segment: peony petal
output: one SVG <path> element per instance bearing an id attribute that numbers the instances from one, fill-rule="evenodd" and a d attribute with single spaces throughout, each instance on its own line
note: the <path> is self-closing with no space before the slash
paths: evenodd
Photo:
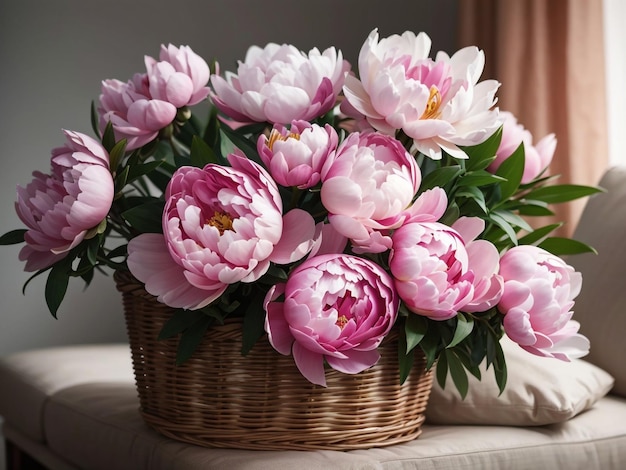
<path id="1" fill-rule="evenodd" d="M 312 216 L 306 211 L 299 209 L 293 209 L 283 216 L 283 232 L 280 240 L 275 246 L 269 260 L 279 264 L 288 264 L 296 261 L 304 257 L 311 249 L 314 243 L 315 229 L 315 222 Z"/>
<path id="2" fill-rule="evenodd" d="M 145 284 L 147 291 L 153 295 L 157 296 L 158 300 L 174 308 L 197 309 L 207 305 L 220 296 L 225 290 L 226 286 L 210 291 L 197 288 L 190 285 L 185 277 L 183 268 L 172 259 L 166 246 L 164 237 L 159 234 L 146 233 L 133 238 L 128 245 L 128 263 L 129 269 L 134 276 Z"/>
<path id="3" fill-rule="evenodd" d="M 330 356 L 326 357 L 328 364 L 334 369 L 340 372 L 348 374 L 357 374 L 375 365 L 380 360 L 380 355 L 377 350 L 364 351 L 354 350 L 346 351 L 345 353 L 348 357 L 345 359 L 341 359 Z"/>
<path id="4" fill-rule="evenodd" d="M 267 332 L 269 341 L 273 348 L 281 354 L 288 355 L 291 353 L 291 347 L 294 341 L 294 339 L 290 332 L 289 326 L 285 319 L 283 311 L 284 304 L 281 302 L 270 302 L 266 304 L 265 309 L 267 313 L 265 321 L 265 331 Z M 272 296 L 272 291 L 268 292 L 268 296 Z"/>
<path id="5" fill-rule="evenodd" d="M 293 356 L 297 367 L 304 377 L 312 383 L 321 386 L 326 387 L 326 384 L 323 355 L 314 353 L 305 348 L 298 343 L 294 343 L 293 348 Z"/>

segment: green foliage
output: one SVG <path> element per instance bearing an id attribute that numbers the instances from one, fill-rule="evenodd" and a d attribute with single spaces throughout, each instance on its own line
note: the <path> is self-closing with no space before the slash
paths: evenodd
<path id="1" fill-rule="evenodd" d="M 12 230 L 0 236 L 0 245 L 6 245 L 19 244 L 24 242 L 24 236 L 27 230 L 23 229 L 15 229 L 17 230 Z"/>
<path id="2" fill-rule="evenodd" d="M 136 206 L 123 212 L 122 216 L 129 224 L 133 229 L 140 233 L 162 233 L 162 214 L 164 206 L 163 200 L 154 200 L 141 205 Z"/>
<path id="3" fill-rule="evenodd" d="M 65 258 L 64 260 L 55 264 L 50 271 L 45 288 L 45 297 L 47 305 L 52 315 L 56 318 L 58 309 L 62 302 L 66 293 L 69 282 L 70 272 L 69 259 Z"/>
<path id="4" fill-rule="evenodd" d="M 194 135 L 192 141 L 190 159 L 191 161 L 191 165 L 202 168 L 207 164 L 212 163 L 218 163 L 218 159 L 216 155 L 206 142 L 196 135 Z"/>
<path id="5" fill-rule="evenodd" d="M 265 332 L 264 328 L 265 320 L 265 311 L 263 307 L 264 295 L 263 291 L 257 290 L 256 294 L 246 308 L 243 318 L 242 339 L 242 353 L 244 356 L 248 354 L 252 348 Z"/>

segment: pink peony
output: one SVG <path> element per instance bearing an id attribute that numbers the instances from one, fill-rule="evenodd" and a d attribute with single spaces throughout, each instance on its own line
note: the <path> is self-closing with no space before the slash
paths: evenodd
<path id="1" fill-rule="evenodd" d="M 281 125 L 276 125 L 268 137 L 262 134 L 259 137 L 257 145 L 258 151 L 262 160 L 277 183 L 287 187 L 295 186 L 301 189 L 311 188 L 319 183 L 322 168 L 334 154 L 338 143 L 338 135 L 334 128 L 329 125 L 322 127 L 316 124 L 312 124 L 307 121 L 292 121 L 289 131 Z"/>
<path id="2" fill-rule="evenodd" d="M 187 46 L 176 47 L 170 44 L 167 48 L 162 44 L 158 62 L 149 56 L 145 58 L 146 73 L 134 75 L 132 79 L 125 83 L 115 79 L 103 81 L 98 107 L 100 131 L 104 130 L 109 121 L 113 124 L 116 140 L 127 139 L 127 150 L 133 150 L 139 148 L 155 139 L 160 131 L 173 122 L 176 117 L 178 108 L 198 103 L 207 97 L 209 90 L 207 86 L 210 74 L 208 66 L 204 60 L 196 54 Z"/>
<path id="3" fill-rule="evenodd" d="M 109 155 L 99 142 L 81 133 L 70 131 L 64 131 L 67 141 L 64 147 L 53 149 L 51 159 L 51 174 L 47 175 L 39 172 L 33 172 L 34 179 L 25 187 L 17 186 L 17 200 L 15 206 L 17 214 L 21 220 L 28 228 L 25 237 L 26 245 L 20 250 L 19 259 L 26 262 L 25 271 L 34 271 L 45 269 L 66 256 L 68 251 L 78 245 L 88 234 L 90 230 L 98 226 L 105 218 L 112 204 L 114 192 L 114 184 L 109 168 Z"/>
<path id="4" fill-rule="evenodd" d="M 166 47 L 162 44 L 158 62 L 151 57 L 145 57 L 145 62 L 148 78 L 150 95 L 152 99 L 157 99 L 170 103 L 177 108 L 197 104 L 206 98 L 209 92 L 208 83 L 210 76 L 210 71 L 206 61 L 196 54 L 187 46 L 176 47 L 170 44 Z"/>
<path id="5" fill-rule="evenodd" d="M 176 107 L 172 104 L 162 100 L 153 100 L 147 94 L 147 75 L 136 74 L 134 78 L 126 83 L 114 79 L 103 81 L 98 109 L 100 129 L 102 133 L 110 120 L 112 124 L 116 140 L 127 139 L 127 150 L 133 150 L 139 148 L 156 138 L 160 130 L 169 125 L 175 118 L 177 111 Z"/>
<path id="6" fill-rule="evenodd" d="M 579 328 L 578 322 L 572 320 L 574 299 L 579 294 L 582 283 L 582 276 L 560 258 L 538 247 L 527 245 L 513 247 L 500 258 L 500 273 L 504 279 L 504 291 L 497 308 L 504 314 L 503 326 L 507 335 L 524 349 L 536 355 L 552 357 L 567 361 L 587 355 L 589 348 L 589 340 L 578 332 Z"/>
<path id="7" fill-rule="evenodd" d="M 325 387 L 324 359 L 332 369 L 354 375 L 374 365 L 381 358 L 376 349 L 394 324 L 399 304 L 391 278 L 381 267 L 369 260 L 348 255 L 335 254 L 314 257 L 306 261 L 291 272 L 286 283 L 274 286 L 268 293 L 265 304 L 267 313 L 265 327 L 271 344 L 280 353 L 286 355 L 292 354 L 299 371 L 311 382 Z"/>
<path id="8" fill-rule="evenodd" d="M 315 48 L 306 54 L 291 45 L 280 45 L 271 43 L 262 48 L 254 46 L 248 50 L 244 61 L 239 63 L 237 74 L 229 73 L 223 78 L 218 75 L 212 75 L 211 81 L 214 91 L 211 95 L 214 104 L 224 113 L 236 121 L 247 122 L 252 121 L 288 124 L 295 120 L 311 120 L 328 112 L 335 104 L 344 82 L 344 78 L 350 65 L 342 59 L 342 53 L 332 47 L 321 52 Z"/>
<path id="9" fill-rule="evenodd" d="M 378 41 L 378 31 L 373 30 L 361 49 L 358 63 L 360 79 L 349 75 L 345 79 L 344 93 L 351 106 L 344 109 L 352 108 L 366 118 L 371 126 L 384 133 L 394 135 L 400 129 L 413 140 L 413 149 L 423 153 L 433 159 L 441 159 L 442 150 L 457 158 L 468 158 L 458 146 L 475 145 L 487 139 L 500 125 L 497 110 L 491 109 L 496 101 L 495 96 L 499 83 L 493 79 L 478 82 L 484 66 L 484 53 L 474 47 L 463 48 L 450 57 L 442 51 L 438 53 L 435 60 L 429 58 L 431 40 L 425 33 L 415 34 L 408 31 L 401 35 L 393 35 Z"/>
<path id="10" fill-rule="evenodd" d="M 357 250 L 361 252 L 384 252 L 391 246 L 390 230 L 398 227 L 414 215 L 412 203 L 421 181 L 421 173 L 416 161 L 395 138 L 377 133 L 352 133 L 340 144 L 335 157 L 322 174 L 322 184 L 321 195 L 322 201 L 329 214 L 329 221 L 337 231 L 350 239 Z M 441 213 L 431 219 L 436 220 Z"/>
<path id="11" fill-rule="evenodd" d="M 501 116 L 504 120 L 502 134 L 502 139 L 499 147 L 496 153 L 496 158 L 487 169 L 492 172 L 496 171 L 505 159 L 511 156 L 520 144 L 524 143 L 525 163 L 523 175 L 521 182 L 525 184 L 530 182 L 541 174 L 548 166 L 552 160 L 556 147 L 556 138 L 554 134 L 550 134 L 544 137 L 534 146 L 532 134 L 521 125 L 518 122 L 514 115 L 509 112 L 501 112 Z"/>
<path id="12" fill-rule="evenodd" d="M 410 311 L 437 320 L 446 320 L 452 318 L 467 304 L 473 300 L 474 290 L 473 284 L 474 274 L 469 268 L 469 259 L 462 236 L 452 228 L 438 222 L 428 223 L 417 223 L 413 222 L 404 225 L 395 231 L 392 237 L 393 245 L 389 258 L 389 266 L 399 295 Z"/>
<path id="13" fill-rule="evenodd" d="M 167 187 L 163 217 L 163 234 L 141 234 L 130 241 L 128 247 L 128 266 L 133 275 L 146 284 L 147 291 L 156 296 L 160 302 L 176 308 L 198 309 L 217 299 L 231 283 L 256 281 L 267 271 L 271 261 L 282 263 L 292 262 L 306 255 L 314 244 L 315 224 L 313 218 L 304 211 L 295 208 L 283 217 L 281 200 L 276 184 L 260 166 L 241 155 L 231 154 L 228 159 L 232 167 L 209 164 L 203 168 L 183 167 L 176 171 Z"/>

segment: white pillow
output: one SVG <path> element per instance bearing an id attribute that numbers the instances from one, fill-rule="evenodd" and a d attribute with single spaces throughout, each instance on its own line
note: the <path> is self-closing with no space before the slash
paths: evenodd
<path id="1" fill-rule="evenodd" d="M 463 401 L 448 375 L 445 389 L 440 388 L 435 378 L 426 413 L 427 422 L 434 424 L 470 424 L 522 426 L 543 425 L 563 422 L 592 407 L 595 402 L 609 392 L 614 382 L 613 377 L 603 370 L 581 359 L 566 362 L 551 358 L 535 356 L 525 351 L 505 336 L 501 341 L 507 363 L 508 378 L 506 387 L 502 395 L 498 396 L 499 391 L 491 367 L 488 371 L 481 367 L 482 382 L 469 375 L 469 391 Z"/>

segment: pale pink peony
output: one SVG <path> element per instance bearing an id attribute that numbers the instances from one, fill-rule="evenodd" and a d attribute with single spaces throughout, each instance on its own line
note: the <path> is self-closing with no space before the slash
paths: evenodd
<path id="1" fill-rule="evenodd" d="M 338 135 L 334 128 L 329 125 L 322 127 L 316 124 L 312 124 L 307 121 L 293 121 L 289 129 L 287 129 L 281 125 L 276 125 L 268 137 L 262 134 L 258 139 L 257 146 L 260 157 L 277 183 L 287 187 L 295 186 L 301 189 L 311 188 L 319 183 L 322 168 L 333 156 L 338 144 Z"/>
<path id="2" fill-rule="evenodd" d="M 587 355 L 589 348 L 589 340 L 578 332 L 580 324 L 572 319 L 574 299 L 579 293 L 582 285 L 582 275 L 560 258 L 538 247 L 527 245 L 513 247 L 500 258 L 500 273 L 504 279 L 504 291 L 497 308 L 504 314 L 503 326 L 507 335 L 524 349 L 536 355 L 551 357 L 567 361 Z"/>
<path id="3" fill-rule="evenodd" d="M 487 169 L 488 171 L 495 172 L 505 160 L 511 156 L 520 144 L 524 143 L 525 162 L 522 183 L 529 183 L 541 174 L 548 166 L 552 160 L 556 149 L 557 142 L 554 134 L 550 134 L 542 138 L 537 144 L 533 145 L 533 139 L 532 134 L 519 123 L 514 115 L 509 112 L 500 112 L 501 118 L 504 119 L 502 134 L 502 139 L 496 154 L 496 159 L 491 163 Z"/>
<path id="4" fill-rule="evenodd" d="M 99 225 L 105 218 L 110 209 L 114 193 L 114 184 L 109 168 L 109 155 L 99 142 L 81 133 L 70 131 L 64 131 L 67 141 L 64 147 L 53 149 L 51 159 L 51 174 L 47 175 L 40 172 L 33 172 L 34 179 L 25 187 L 17 186 L 17 200 L 15 206 L 17 214 L 28 229 L 25 235 L 26 243 L 20 252 L 19 259 L 26 262 L 25 271 L 33 271 L 46 268 L 67 255 L 68 251 L 83 241 L 90 231 Z"/>
<path id="5" fill-rule="evenodd" d="M 271 345 L 282 355 L 293 354 L 296 365 L 305 378 L 315 384 L 326 386 L 324 359 L 330 367 L 343 373 L 356 374 L 374 365 L 380 358 L 377 348 L 395 322 L 399 303 L 393 287 L 393 281 L 381 267 L 369 260 L 348 255 L 335 254 L 314 257 L 295 268 L 290 274 L 286 283 L 274 286 L 266 295 L 265 308 L 267 312 L 265 326 Z"/>
<path id="6" fill-rule="evenodd" d="M 329 214 L 329 220 L 338 232 L 351 239 L 355 248 L 361 252 L 383 252 L 390 248 L 391 242 L 389 231 L 400 226 L 413 215 L 411 206 L 421 181 L 421 173 L 416 161 L 395 138 L 378 133 L 352 133 L 340 145 L 332 162 L 323 170 L 322 179 L 321 199 Z"/>
<path id="7" fill-rule="evenodd" d="M 269 43 L 263 48 L 255 46 L 249 48 L 244 61 L 240 62 L 236 73 L 227 72 L 224 79 L 218 75 L 212 75 L 211 81 L 214 91 L 211 95 L 214 104 L 225 114 L 236 121 L 245 122 L 255 121 L 288 124 L 295 120 L 311 120 L 328 112 L 335 104 L 344 82 L 344 78 L 350 66 L 342 57 L 341 51 L 336 51 L 334 47 L 328 48 L 321 53 L 317 48 L 312 49 L 307 55 L 291 45 Z"/>
<path id="8" fill-rule="evenodd" d="M 413 222 L 404 225 L 395 231 L 392 237 L 393 245 L 389 258 L 389 266 L 399 296 L 412 312 L 437 320 L 446 320 L 452 318 L 466 305 L 473 300 L 474 290 L 474 274 L 469 268 L 469 259 L 462 236 L 449 226 L 437 222 L 429 223 L 417 223 Z"/>
<path id="9" fill-rule="evenodd" d="M 166 190 L 163 223 L 164 234 L 141 234 L 130 241 L 128 247 L 128 266 L 133 275 L 146 284 L 147 291 L 156 296 L 160 302 L 178 308 L 197 309 L 207 305 L 219 297 L 231 283 L 256 281 L 267 271 L 271 261 L 286 263 L 298 260 L 307 254 L 314 244 L 315 226 L 313 218 L 304 211 L 295 208 L 283 217 L 281 200 L 276 184 L 262 167 L 241 155 L 231 154 L 228 159 L 232 167 L 209 164 L 202 169 L 193 167 L 182 167 L 175 172 Z"/>
<path id="10" fill-rule="evenodd" d="M 497 110 L 492 109 L 496 101 L 495 96 L 499 83 L 493 79 L 478 82 L 484 66 L 484 53 L 475 47 L 462 48 L 451 57 L 440 51 L 434 60 L 429 58 L 431 40 L 425 33 L 415 34 L 409 31 L 379 40 L 378 31 L 373 30 L 360 50 L 358 65 L 360 79 L 350 75 L 345 80 L 344 93 L 352 108 L 365 117 L 373 128 L 392 136 L 400 129 L 413 140 L 413 148 L 433 159 L 441 159 L 442 149 L 456 158 L 468 158 L 458 146 L 475 145 L 487 139 L 500 125 Z"/>
<path id="11" fill-rule="evenodd" d="M 178 108 L 197 104 L 206 98 L 209 92 L 208 83 L 210 76 L 210 70 L 205 60 L 192 51 L 189 46 L 182 46 L 178 48 L 169 43 L 168 47 L 162 44 L 158 61 L 148 55 L 145 59 L 149 85 L 150 98 L 160 100 L 170 103 Z"/>
<path id="12" fill-rule="evenodd" d="M 155 139 L 160 131 L 173 122 L 176 117 L 178 108 L 198 103 L 207 97 L 209 90 L 207 85 L 210 75 L 209 67 L 203 59 L 196 54 L 187 46 L 176 47 L 170 44 L 167 48 L 162 44 L 158 62 L 149 56 L 145 58 L 146 73 L 136 73 L 132 79 L 125 83 L 115 79 L 103 80 L 98 108 L 100 131 L 104 130 L 109 121 L 113 124 L 116 140 L 127 139 L 127 150 L 133 150 L 141 147 Z"/>
<path id="13" fill-rule="evenodd" d="M 139 148 L 155 139 L 160 131 L 171 123 L 176 116 L 177 110 L 175 105 L 162 100 L 156 100 L 149 97 L 147 87 L 147 75 L 136 74 L 133 79 L 125 83 L 115 79 L 103 80 L 98 108 L 100 129 L 102 133 L 110 120 L 112 124 L 116 140 L 127 139 L 127 150 L 133 150 Z"/>

